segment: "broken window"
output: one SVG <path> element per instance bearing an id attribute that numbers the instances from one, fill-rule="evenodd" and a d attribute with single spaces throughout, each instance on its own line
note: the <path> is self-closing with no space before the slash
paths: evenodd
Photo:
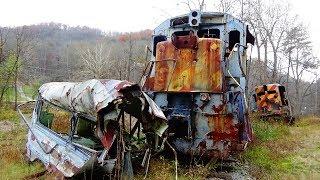
<path id="1" fill-rule="evenodd" d="M 220 38 L 220 30 L 218 29 L 202 29 L 198 31 L 197 34 L 199 38 Z"/>
<path id="2" fill-rule="evenodd" d="M 78 116 L 76 121 L 75 128 L 75 132 L 72 133 L 72 142 L 79 144 L 92 149 L 99 150 L 104 148 L 100 142 L 99 138 L 96 137 L 95 134 L 96 123 L 82 116 Z"/>
<path id="3" fill-rule="evenodd" d="M 41 124 L 57 133 L 62 134 L 68 134 L 69 132 L 70 127 L 71 123 L 70 120 L 72 116 L 72 114 L 71 113 L 49 103 L 45 101 L 41 101 L 42 105 L 39 115 L 39 121 Z"/>
<path id="4" fill-rule="evenodd" d="M 254 36 L 250 33 L 248 25 L 247 24 L 246 31 L 246 43 L 248 43 L 254 45 L 255 40 Z"/>
<path id="5" fill-rule="evenodd" d="M 153 39 L 153 55 L 156 56 L 156 47 L 159 42 L 166 41 L 167 39 L 167 37 L 163 35 L 157 35 L 159 36 L 155 36 Z"/>
<path id="6" fill-rule="evenodd" d="M 232 51 L 233 47 L 238 43 L 240 43 L 240 32 L 237 30 L 233 30 L 229 32 L 229 50 Z"/>
<path id="7" fill-rule="evenodd" d="M 189 22 L 189 17 L 187 16 L 183 16 L 185 17 L 182 17 L 171 19 L 170 23 L 172 27 L 173 27 L 186 24 Z"/>
<path id="8" fill-rule="evenodd" d="M 72 140 L 72 142 L 79 144 L 92 149 L 101 149 L 103 148 L 101 144 L 99 139 L 95 136 L 94 132 L 96 127 L 96 123 L 83 116 L 73 114 L 70 112 L 52 104 L 46 101 L 41 101 L 42 107 L 41 105 L 41 110 L 39 114 L 39 123 L 59 134 L 63 138 Z"/>

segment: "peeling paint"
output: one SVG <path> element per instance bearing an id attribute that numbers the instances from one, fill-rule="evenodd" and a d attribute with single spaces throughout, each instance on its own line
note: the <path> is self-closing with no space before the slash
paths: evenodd
<path id="1" fill-rule="evenodd" d="M 89 170 L 104 169 L 104 176 L 111 172 L 116 176 L 116 171 L 114 163 L 124 163 L 124 159 L 117 158 L 120 149 L 115 152 L 110 149 L 114 148 L 121 149 L 119 141 L 123 141 L 123 145 L 130 147 L 132 140 L 127 141 L 122 137 L 126 132 L 135 135 L 136 131 L 131 131 L 132 127 L 126 128 L 125 126 L 134 122 L 125 117 L 125 113 L 136 118 L 135 124 L 140 126 L 146 134 L 153 133 L 161 136 L 167 128 L 167 120 L 160 108 L 143 92 L 137 84 L 130 83 L 126 81 L 112 80 L 93 80 L 78 83 L 62 82 L 53 82 L 42 85 L 39 89 L 39 96 L 34 109 L 31 121 L 27 121 L 19 109 L 20 114 L 27 124 L 29 128 L 28 139 L 26 146 L 27 150 L 27 157 L 32 161 L 38 159 L 43 162 L 48 170 L 62 173 L 66 177 L 70 177 Z M 69 129 L 67 134 L 56 131 L 52 128 L 56 122 L 63 123 L 69 122 Z M 61 128 L 65 126 L 58 126 L 55 128 Z M 87 129 L 84 132 L 81 128 Z M 70 113 L 70 117 L 65 115 Z M 147 144 L 151 142 L 146 141 Z"/>
<path id="2" fill-rule="evenodd" d="M 168 120 L 169 141 L 173 143 L 176 150 L 186 154 L 198 155 L 202 157 L 223 158 L 240 149 L 252 140 L 252 134 L 251 125 L 247 115 L 248 111 L 246 103 L 245 91 L 246 85 L 246 51 L 247 43 L 251 43 L 246 36 L 252 37 L 244 23 L 227 14 L 220 13 L 192 12 L 191 13 L 170 19 L 161 24 L 154 30 L 153 39 L 154 53 L 148 66 L 149 70 L 142 79 L 143 90 L 155 101 L 163 111 Z M 235 31 L 239 36 L 231 36 Z M 188 21 L 179 21 L 184 19 Z"/>

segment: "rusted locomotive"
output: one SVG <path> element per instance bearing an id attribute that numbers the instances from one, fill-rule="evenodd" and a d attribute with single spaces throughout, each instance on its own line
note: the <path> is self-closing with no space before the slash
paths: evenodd
<path id="1" fill-rule="evenodd" d="M 254 44 L 254 38 L 250 33 L 246 24 L 226 13 L 213 13 L 197 11 L 192 11 L 188 14 L 168 19 L 154 29 L 152 40 L 152 57 L 145 70 L 140 82 L 144 92 L 148 94 L 163 111 L 168 120 L 168 138 L 176 150 L 184 154 L 199 155 L 208 157 L 225 158 L 233 151 L 244 149 L 246 145 L 252 138 L 252 131 L 247 112 L 247 104 L 245 95 L 246 79 L 247 45 Z"/>
<path id="2" fill-rule="evenodd" d="M 281 117 L 288 123 L 293 123 L 294 119 L 291 114 L 291 111 L 288 99 L 286 97 L 286 92 L 285 87 L 279 84 L 268 84 L 264 85 L 258 86 L 255 89 L 254 99 L 256 103 L 258 112 L 263 119 L 267 119 L 270 117 L 272 118 L 277 117 Z"/>

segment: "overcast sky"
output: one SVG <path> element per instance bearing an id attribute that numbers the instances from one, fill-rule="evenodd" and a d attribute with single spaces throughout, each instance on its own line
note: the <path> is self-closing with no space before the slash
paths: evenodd
<path id="1" fill-rule="evenodd" d="M 14 26 L 34 24 L 45 22 L 57 22 L 67 24 L 73 26 L 79 25 L 92 27 L 101 29 L 106 32 L 111 31 L 119 31 L 123 32 L 130 31 L 136 31 L 144 29 L 152 29 L 160 23 L 171 16 L 187 13 L 187 8 L 182 2 L 185 0 L 86 0 L 0 0 L 0 26 Z M 292 11 L 300 16 L 309 29 L 314 46 L 314 53 L 320 58 L 320 33 L 319 12 L 320 2 L 315 0 L 288 0 L 292 6 Z M 206 0 L 207 4 L 207 10 L 210 10 L 210 3 L 215 0 Z"/>

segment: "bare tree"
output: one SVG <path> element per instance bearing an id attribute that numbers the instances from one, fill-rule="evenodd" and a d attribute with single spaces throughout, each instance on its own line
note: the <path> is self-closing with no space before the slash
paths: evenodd
<path id="1" fill-rule="evenodd" d="M 110 53 L 112 48 L 106 46 L 108 45 L 104 42 L 100 42 L 94 45 L 85 45 L 80 51 L 80 56 L 83 63 L 87 71 L 86 73 L 95 78 L 106 78 L 110 75 L 108 72 L 112 67 L 112 63 L 110 59 Z"/>
<path id="2" fill-rule="evenodd" d="M 287 56 L 290 69 L 291 69 L 291 74 L 294 79 L 293 81 L 294 93 L 294 100 L 295 98 L 294 108 L 296 115 L 300 115 L 302 111 L 302 105 L 304 102 L 305 98 L 308 94 L 312 85 L 316 79 L 315 79 L 304 88 L 302 87 L 303 78 L 302 80 L 304 74 L 311 69 L 316 69 L 319 65 L 319 60 L 313 55 L 311 42 L 307 31 L 305 27 L 300 23 L 289 30 L 286 34 L 284 44 L 284 51 Z M 289 76 L 287 80 L 288 82 Z"/>
<path id="3" fill-rule="evenodd" d="M 257 19 L 266 33 L 266 35 L 271 46 L 273 55 L 272 77 L 272 81 L 276 82 L 277 80 L 278 55 L 281 45 L 281 43 L 284 37 L 284 34 L 288 26 L 288 16 L 289 18 L 288 10 L 289 12 L 288 4 L 284 4 L 277 2 L 279 1 L 272 0 L 268 2 L 268 7 L 267 9 L 266 7 L 264 12 L 265 13 L 257 14 L 258 19 Z"/>
<path id="4" fill-rule="evenodd" d="M 24 26 L 20 27 L 16 27 L 14 31 L 13 30 L 14 45 L 14 49 L 12 50 L 12 54 L 16 57 L 13 64 L 12 69 L 8 70 L 4 82 L 2 90 L 1 88 L 0 100 L 0 104 L 2 103 L 4 94 L 8 88 L 10 80 L 13 76 L 14 82 L 13 80 L 14 86 L 15 98 L 14 102 L 15 108 L 17 107 L 18 91 L 18 84 L 17 86 L 18 81 L 19 71 L 21 67 L 23 56 L 27 55 L 31 51 L 33 47 L 35 42 L 34 42 L 36 35 L 34 31 L 28 27 L 27 26 Z"/>
<path id="5" fill-rule="evenodd" d="M 206 5 L 206 4 L 205 0 L 184 0 L 186 1 L 181 1 L 180 4 L 186 5 L 189 11 L 197 9 L 195 10 L 198 10 L 203 11 Z"/>
<path id="6" fill-rule="evenodd" d="M 218 3 L 218 10 L 221 12 L 233 14 L 234 14 L 238 13 L 235 11 L 239 10 L 239 6 L 240 8 L 242 4 L 242 1 L 236 0 L 219 0 Z"/>
<path id="7" fill-rule="evenodd" d="M 3 62 L 5 58 L 4 49 L 7 42 L 9 31 L 7 28 L 1 28 L 0 26 L 0 63 L 2 63 Z"/>

